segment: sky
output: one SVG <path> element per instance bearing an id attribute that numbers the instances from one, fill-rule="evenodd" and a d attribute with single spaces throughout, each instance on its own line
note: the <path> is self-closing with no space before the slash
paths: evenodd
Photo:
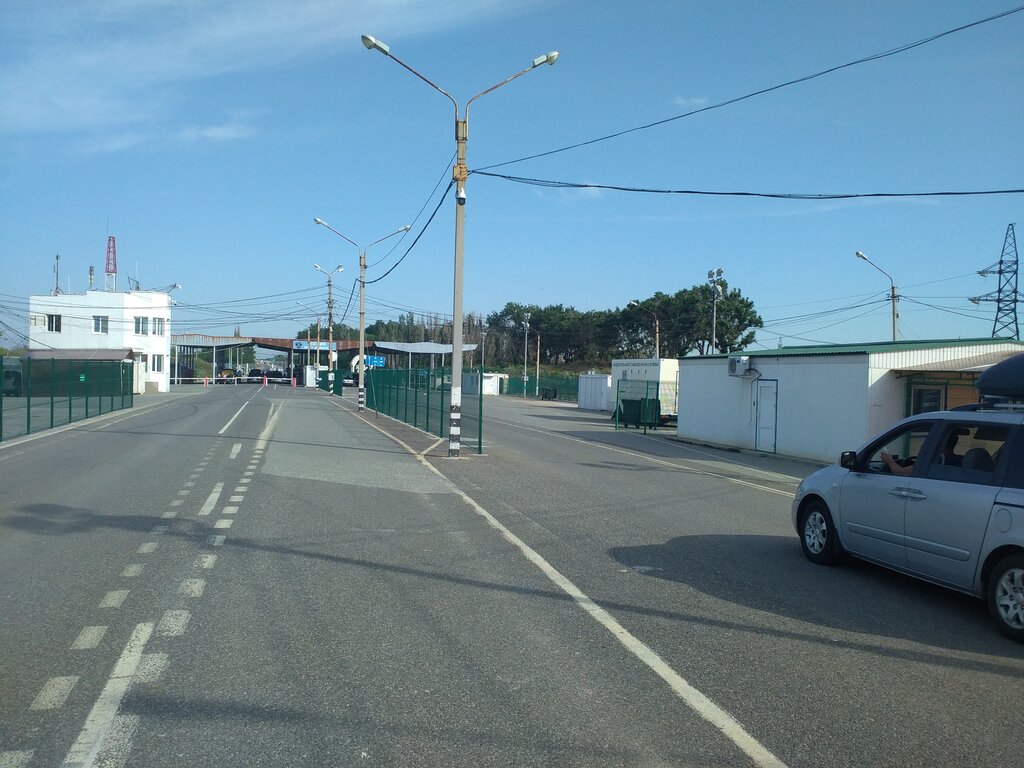
<path id="1" fill-rule="evenodd" d="M 102 288 L 108 235 L 116 236 L 119 290 L 132 278 L 151 290 L 175 285 L 174 332 L 290 337 L 327 311 L 327 279 L 313 264 L 332 271 L 335 321 L 358 325 L 358 248 L 312 221 L 317 217 L 362 246 L 411 224 L 411 230 L 367 249 L 367 323 L 412 313 L 452 316 L 455 200 L 449 186 L 455 143 L 453 103 L 391 59 L 360 44 L 361 33 L 377 37 L 403 62 L 464 104 L 551 50 L 561 56 L 473 102 L 468 119 L 464 310 L 485 315 L 511 302 L 604 310 L 704 283 L 709 269 L 722 268 L 728 285 L 752 300 L 764 323 L 752 348 L 880 341 L 891 338 L 890 276 L 898 289 L 902 340 L 990 337 L 997 305 L 967 299 L 997 291 L 997 279 L 976 274 L 999 261 L 1008 224 L 1024 220 L 1022 194 L 812 200 L 626 192 L 597 188 L 819 194 L 992 191 L 1024 188 L 1024 12 L 1016 12 L 915 47 L 714 109 L 689 113 L 893 49 L 1014 9 L 1016 0 L 801 1 L 437 0 L 77 0 L 3 0 L 0 11 L 0 346 L 13 346 L 28 329 L 27 297 L 52 292 L 59 253 L 61 291 L 84 292 L 91 265 Z M 490 173 L 594 186 L 579 188 L 536 186 L 474 172 Z"/>

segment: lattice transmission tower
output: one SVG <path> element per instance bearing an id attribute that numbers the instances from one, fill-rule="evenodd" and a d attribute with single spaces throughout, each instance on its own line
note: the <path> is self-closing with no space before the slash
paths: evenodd
<path id="1" fill-rule="evenodd" d="M 1014 224 L 1010 223 L 1007 228 L 1000 261 L 978 272 L 982 276 L 996 274 L 998 278 L 997 290 L 980 296 L 969 298 L 973 303 L 978 304 L 983 301 L 996 303 L 996 312 L 992 334 L 993 338 L 1009 336 L 1015 339 L 1020 339 L 1017 312 L 1017 305 L 1022 300 L 1018 288 L 1018 256 L 1015 238 Z"/>

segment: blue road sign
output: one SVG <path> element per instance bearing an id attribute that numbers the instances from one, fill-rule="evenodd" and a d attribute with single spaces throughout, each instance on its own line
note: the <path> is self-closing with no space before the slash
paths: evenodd
<path id="1" fill-rule="evenodd" d="M 367 367 L 376 368 L 381 368 L 385 367 L 386 363 L 385 357 L 381 355 L 366 355 L 366 363 Z"/>

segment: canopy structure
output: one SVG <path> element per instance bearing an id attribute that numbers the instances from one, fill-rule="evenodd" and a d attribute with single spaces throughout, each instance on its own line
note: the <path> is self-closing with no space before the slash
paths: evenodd
<path id="1" fill-rule="evenodd" d="M 432 342 L 393 342 L 373 341 L 372 346 L 378 350 L 416 354 L 445 354 L 450 355 L 452 351 L 452 345 Z M 464 344 L 462 349 L 466 352 L 476 351 L 477 344 Z"/>

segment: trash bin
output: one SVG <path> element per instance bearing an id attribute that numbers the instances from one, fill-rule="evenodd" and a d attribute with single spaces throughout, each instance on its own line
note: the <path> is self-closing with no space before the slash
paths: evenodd
<path id="1" fill-rule="evenodd" d="M 543 387 L 540 391 L 540 400 L 553 400 L 557 399 L 557 389 L 549 387 Z"/>

